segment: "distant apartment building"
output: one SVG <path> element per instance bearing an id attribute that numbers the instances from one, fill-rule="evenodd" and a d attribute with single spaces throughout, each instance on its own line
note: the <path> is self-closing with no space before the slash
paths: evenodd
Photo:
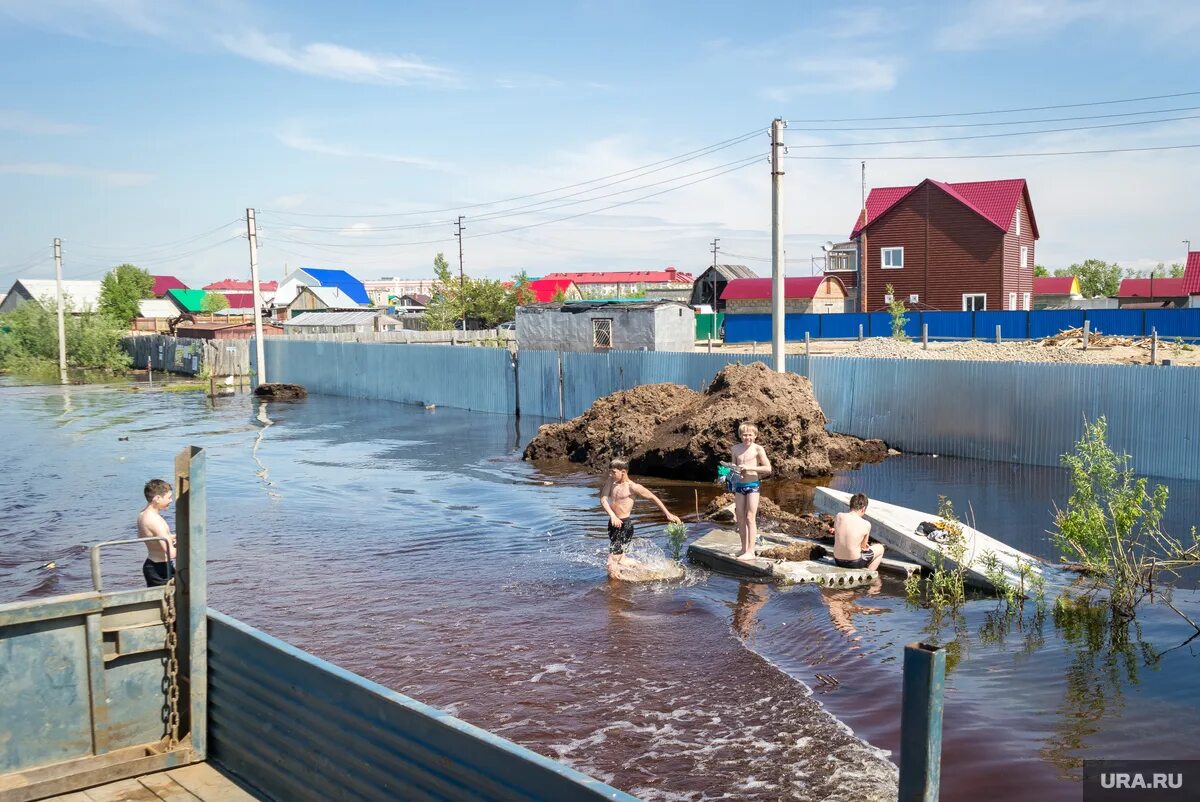
<path id="1" fill-rule="evenodd" d="M 432 279 L 402 279 L 394 277 L 383 278 L 363 281 L 362 283 L 374 306 L 395 306 L 405 295 L 413 295 L 431 296 L 436 282 Z"/>
<path id="2" fill-rule="evenodd" d="M 679 271 L 672 266 L 660 271 L 612 271 L 590 272 L 554 272 L 542 276 L 541 280 L 569 281 L 574 283 L 584 298 L 621 297 L 638 295 L 654 289 L 666 289 L 689 288 L 694 284 L 692 274 Z"/>

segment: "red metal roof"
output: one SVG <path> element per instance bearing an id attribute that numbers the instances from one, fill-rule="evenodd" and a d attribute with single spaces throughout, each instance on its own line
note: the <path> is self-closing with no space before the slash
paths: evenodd
<path id="1" fill-rule="evenodd" d="M 1009 179 L 988 181 L 951 183 L 926 179 L 918 185 L 905 187 L 885 187 L 872 189 L 867 198 L 868 227 L 909 194 L 926 183 L 934 185 L 1004 231 L 1008 231 L 1011 226 L 1014 214 L 1022 195 L 1027 193 L 1026 179 Z M 1031 228 L 1035 240 L 1039 236 L 1031 205 L 1028 205 Z M 851 238 L 857 237 L 863 227 L 861 211 L 851 234 Z"/>
<path id="2" fill-rule="evenodd" d="M 233 292 L 250 293 L 252 290 L 252 284 L 250 280 L 236 280 L 228 278 L 223 280 L 203 286 L 204 290 L 227 292 Z M 261 281 L 259 283 L 261 292 L 275 292 L 278 288 L 278 281 L 273 281 L 267 282 Z"/>
<path id="3" fill-rule="evenodd" d="M 729 280 L 720 296 L 722 300 L 740 299 L 747 300 L 768 299 L 772 297 L 772 278 L 742 278 Z M 825 280 L 830 279 L 841 285 L 840 279 L 835 276 L 814 276 L 810 277 L 784 278 L 784 299 L 810 299 L 814 298 Z"/>
<path id="4" fill-rule="evenodd" d="M 1122 298 L 1143 297 L 1177 297 L 1189 295 L 1184 288 L 1185 278 L 1128 278 L 1121 281 L 1118 296 Z"/>
<path id="5" fill-rule="evenodd" d="M 253 296 L 247 289 L 247 292 L 239 293 L 221 293 L 229 302 L 229 308 L 234 309 L 253 309 L 254 305 L 253 300 Z M 250 282 L 246 282 L 248 286 Z"/>
<path id="6" fill-rule="evenodd" d="M 186 285 L 180 280 L 174 276 L 162 275 L 156 275 L 152 277 L 154 281 L 152 291 L 155 297 L 161 298 L 166 295 L 169 290 L 174 289 L 188 289 Z"/>
<path id="7" fill-rule="evenodd" d="M 566 293 L 571 287 L 574 282 L 569 279 L 542 278 L 528 282 L 525 286 L 535 294 L 535 298 L 538 303 L 547 303 L 552 301 L 556 293 L 560 291 Z"/>
<path id="8" fill-rule="evenodd" d="M 542 279 L 569 280 L 579 285 L 594 284 L 616 284 L 669 283 L 692 284 L 694 279 L 691 274 L 669 268 L 662 271 L 615 271 L 593 272 L 558 272 L 546 274 Z"/>
<path id="9" fill-rule="evenodd" d="M 1034 277 L 1033 282 L 1033 292 L 1034 296 L 1055 295 L 1071 295 L 1076 278 L 1072 276 L 1065 277 Z"/>
<path id="10" fill-rule="evenodd" d="M 1185 274 L 1183 280 L 1183 291 L 1188 294 L 1200 294 L 1200 251 L 1191 251 L 1188 255 L 1185 267 Z"/>

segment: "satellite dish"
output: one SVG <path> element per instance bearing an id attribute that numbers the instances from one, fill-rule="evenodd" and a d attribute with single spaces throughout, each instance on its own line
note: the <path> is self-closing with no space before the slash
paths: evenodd
<path id="1" fill-rule="evenodd" d="M 834 248 L 834 243 L 831 241 L 827 241 L 821 246 L 823 251 L 827 253 L 832 251 Z"/>

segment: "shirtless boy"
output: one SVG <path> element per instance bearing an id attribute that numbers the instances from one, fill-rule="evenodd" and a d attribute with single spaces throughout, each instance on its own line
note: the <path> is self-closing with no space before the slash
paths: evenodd
<path id="1" fill-rule="evenodd" d="M 169 546 L 158 540 L 147 540 L 146 545 L 149 555 L 143 565 L 143 573 L 148 587 L 164 586 L 174 574 L 176 551 L 175 538 L 161 513 L 172 504 L 172 489 L 170 484 L 160 479 L 153 479 L 145 484 L 144 493 L 147 504 L 137 517 L 138 538 L 166 537 L 170 539 Z"/>
<path id="2" fill-rule="evenodd" d="M 839 567 L 860 569 L 877 570 L 884 556 L 884 547 L 880 544 L 869 544 L 870 522 L 864 518 L 868 502 L 866 494 L 859 493 L 852 496 L 850 500 L 850 511 L 836 514 L 834 525 L 834 554 L 835 562 Z"/>
<path id="3" fill-rule="evenodd" d="M 760 480 L 772 472 L 772 467 L 764 448 L 756 443 L 757 428 L 747 422 L 738 427 L 740 442 L 732 448 L 732 461 L 724 464 L 731 470 L 729 488 L 735 495 L 735 516 L 741 541 L 741 551 L 737 556 L 738 560 L 751 561 L 756 557 L 754 550 L 757 533 L 756 519 L 760 498 Z"/>
<path id="4" fill-rule="evenodd" d="M 680 523 L 681 519 L 670 512 L 656 495 L 641 485 L 628 478 L 628 462 L 622 459 L 613 459 L 610 464 L 609 476 L 601 493 L 600 505 L 609 516 L 608 534 L 610 541 L 610 552 L 607 565 L 610 573 L 617 564 L 636 565 L 637 561 L 625 555 L 625 548 L 635 536 L 631 516 L 636 496 L 650 500 L 657 505 L 669 522 Z"/>

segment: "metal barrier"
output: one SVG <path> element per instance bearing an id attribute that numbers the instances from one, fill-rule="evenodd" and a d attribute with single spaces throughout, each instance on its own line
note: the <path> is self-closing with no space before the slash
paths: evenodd
<path id="1" fill-rule="evenodd" d="M 351 798 L 365 800 L 605 800 L 636 802 L 635 798 L 511 742 L 324 661 L 220 613 L 209 610 L 209 669 L 210 755 L 213 762 L 267 799 L 297 802 Z"/>

